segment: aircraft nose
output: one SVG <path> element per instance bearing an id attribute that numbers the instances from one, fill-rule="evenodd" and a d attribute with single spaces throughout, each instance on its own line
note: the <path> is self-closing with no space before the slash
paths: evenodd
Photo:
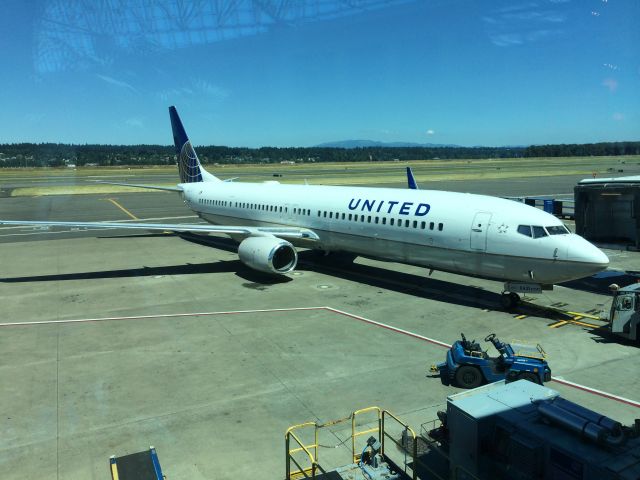
<path id="1" fill-rule="evenodd" d="M 571 261 L 589 264 L 593 265 L 594 269 L 594 273 L 596 273 L 607 268 L 609 264 L 609 259 L 601 250 L 586 240 L 579 236 L 574 234 L 571 237 L 567 252 L 567 259 Z"/>

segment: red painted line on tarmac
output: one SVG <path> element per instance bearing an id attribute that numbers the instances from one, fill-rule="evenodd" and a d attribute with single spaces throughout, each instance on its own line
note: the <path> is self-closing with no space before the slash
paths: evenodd
<path id="1" fill-rule="evenodd" d="M 95 318 L 22 322 L 0 323 L 0 327 L 83 323 L 109 321 L 136 320 L 193 317 L 255 313 L 269 313 L 323 310 L 337 314 L 391 331 L 395 332 L 445 348 L 450 348 L 450 344 L 380 322 L 333 308 L 325 306 L 299 307 L 272 309 L 260 309 L 229 311 L 222 311 L 191 313 L 161 314 L 151 315 Z M 554 377 L 551 381 L 589 393 L 622 403 L 640 409 L 640 402 L 628 399 L 559 378 Z"/>
<path id="2" fill-rule="evenodd" d="M 638 408 L 640 408 L 640 403 L 629 399 L 598 390 L 582 385 L 562 379 L 552 377 L 552 381 L 580 390 L 625 404 Z"/>
<path id="3" fill-rule="evenodd" d="M 370 324 L 377 326 L 418 339 L 446 348 L 451 348 L 449 344 L 411 332 L 379 322 L 329 307 L 326 307 L 327 310 Z M 640 409 L 640 403 L 632 400 L 595 389 L 572 382 L 557 378 L 552 378 L 552 381 L 583 391 L 635 407 Z"/>

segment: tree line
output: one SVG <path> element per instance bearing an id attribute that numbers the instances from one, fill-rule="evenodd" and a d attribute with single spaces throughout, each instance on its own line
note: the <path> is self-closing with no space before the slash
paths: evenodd
<path id="1" fill-rule="evenodd" d="M 408 160 L 505 158 L 640 155 L 640 142 L 608 142 L 589 144 L 539 145 L 524 147 L 380 147 L 337 148 L 331 147 L 293 147 L 285 148 L 271 147 L 253 148 L 214 146 L 203 146 L 195 147 L 202 163 L 243 164 L 294 162 L 298 163 L 315 162 L 351 162 Z M 72 165 L 83 166 L 170 165 L 175 163 L 175 150 L 173 146 L 151 145 L 83 145 L 44 143 L 15 143 L 11 144 L 0 144 L 0 167 L 58 167 Z"/>

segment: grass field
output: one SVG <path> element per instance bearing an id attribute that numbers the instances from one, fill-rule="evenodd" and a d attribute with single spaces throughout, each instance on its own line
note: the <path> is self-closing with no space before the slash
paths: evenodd
<path id="1" fill-rule="evenodd" d="M 277 164 L 253 165 L 207 165 L 206 169 L 222 178 L 239 177 L 237 181 L 252 182 L 276 180 L 282 183 L 299 183 L 339 185 L 401 184 L 406 182 L 405 166 L 411 166 L 419 183 L 423 179 L 432 182 L 448 180 L 515 178 L 527 178 L 568 175 L 601 176 L 621 175 L 620 170 L 637 170 L 640 163 L 640 156 L 618 157 L 577 157 L 453 160 L 419 160 L 404 162 L 326 163 L 285 165 Z M 177 169 L 173 166 L 138 168 L 97 167 L 70 169 L 66 168 L 0 169 L 0 187 L 6 187 L 36 180 L 42 185 L 35 187 L 16 187 L 11 190 L 11 196 L 112 193 L 142 190 L 119 186 L 101 185 L 90 185 L 91 181 L 98 180 L 153 184 L 171 186 L 178 182 Z M 45 185 L 48 180 L 65 185 Z"/>

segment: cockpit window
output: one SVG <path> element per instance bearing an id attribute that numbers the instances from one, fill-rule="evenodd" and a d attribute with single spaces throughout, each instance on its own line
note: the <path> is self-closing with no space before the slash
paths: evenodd
<path id="1" fill-rule="evenodd" d="M 566 234 L 570 233 L 566 226 L 562 225 L 558 225 L 560 226 L 550 226 L 546 227 L 547 232 L 551 235 L 555 235 Z"/>
<path id="2" fill-rule="evenodd" d="M 519 225 L 517 229 L 518 233 L 522 234 L 526 236 L 531 237 L 532 235 L 531 231 L 531 227 L 528 225 Z"/>
<path id="3" fill-rule="evenodd" d="M 547 236 L 547 232 L 545 231 L 544 227 L 540 226 L 532 226 L 533 234 L 533 238 L 539 238 Z"/>

